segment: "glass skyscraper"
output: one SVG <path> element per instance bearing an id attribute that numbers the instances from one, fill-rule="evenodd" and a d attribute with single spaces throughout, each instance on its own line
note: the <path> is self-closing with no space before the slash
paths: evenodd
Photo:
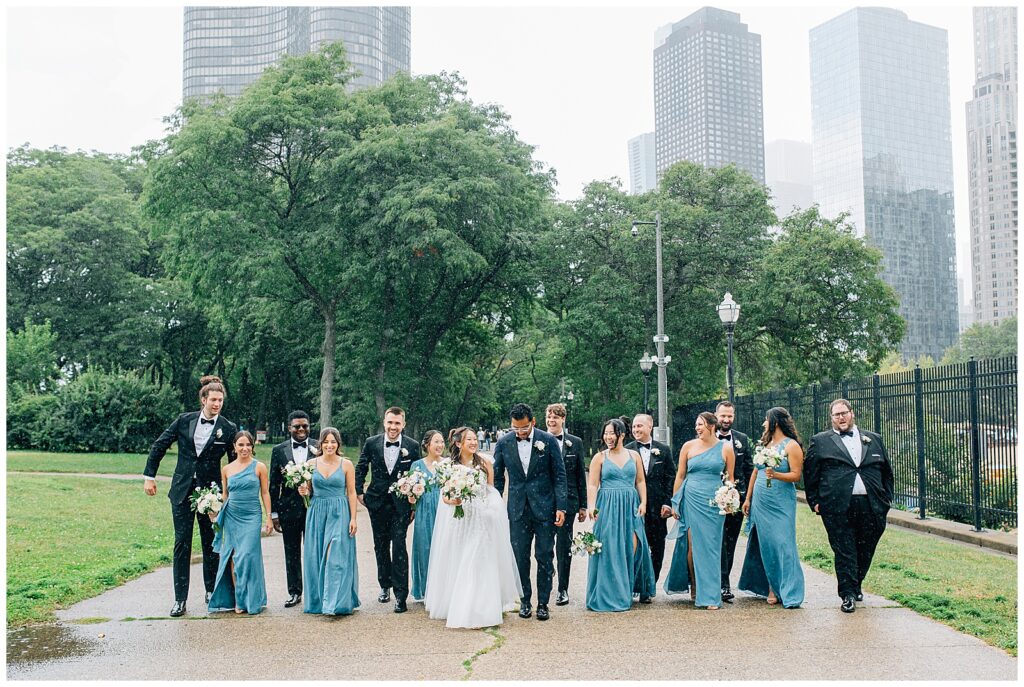
<path id="1" fill-rule="evenodd" d="M 656 169 L 659 179 L 666 168 L 679 161 L 689 160 L 711 168 L 733 163 L 764 184 L 764 156 L 761 54 L 761 38 L 741 23 L 739 14 L 710 7 L 706 7 L 656 32 L 654 64 Z"/>
<path id="2" fill-rule="evenodd" d="M 651 132 L 640 135 L 629 140 L 627 145 L 628 153 L 630 188 L 630 193 L 636 195 L 657 189 L 657 184 L 655 166 L 655 134 Z"/>
<path id="3" fill-rule="evenodd" d="M 183 97 L 207 96 L 221 91 L 230 96 L 237 95 L 283 54 L 299 55 L 317 50 L 322 44 L 342 40 L 350 62 L 359 74 L 351 83 L 352 89 L 379 84 L 399 71 L 410 71 L 411 16 L 409 7 L 363 7 L 184 7 Z"/>
<path id="4" fill-rule="evenodd" d="M 900 314 L 908 323 L 900 353 L 908 360 L 924 354 L 940 359 L 945 349 L 956 341 L 958 327 L 953 202 L 953 180 L 947 31 L 910 20 L 904 12 L 881 8 L 856 8 L 810 30 L 814 197 L 826 217 L 848 211 L 858 233 L 883 252 L 883 278 L 895 288 L 900 300 Z"/>

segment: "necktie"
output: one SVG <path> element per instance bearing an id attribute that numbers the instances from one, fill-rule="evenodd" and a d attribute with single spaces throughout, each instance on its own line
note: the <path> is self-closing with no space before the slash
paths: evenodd
<path id="1" fill-rule="evenodd" d="M 215 419 L 208 419 L 210 420 L 201 417 L 200 419 L 200 423 L 203 424 L 208 424 L 212 425 L 215 423 Z"/>
<path id="2" fill-rule="evenodd" d="M 852 430 L 847 430 L 849 431 L 840 431 L 839 433 L 840 437 L 849 437 L 853 438 L 854 434 Z"/>
<path id="3" fill-rule="evenodd" d="M 293 449 L 304 448 L 308 445 L 307 444 L 304 440 L 303 442 L 293 442 Z"/>
<path id="4" fill-rule="evenodd" d="M 385 444 L 385 448 L 396 447 L 400 446 L 400 442 L 386 442 Z"/>

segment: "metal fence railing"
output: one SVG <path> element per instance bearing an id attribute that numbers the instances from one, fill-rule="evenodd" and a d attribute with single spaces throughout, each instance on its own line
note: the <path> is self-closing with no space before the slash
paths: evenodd
<path id="1" fill-rule="evenodd" d="M 830 427 L 828 404 L 836 398 L 847 398 L 853 405 L 858 425 L 881 434 L 887 446 L 894 474 L 896 507 L 916 512 L 922 520 L 928 514 L 974 525 L 974 529 L 1017 527 L 1017 359 L 1010 357 L 940 366 L 790 389 L 736 397 L 736 428 L 756 439 L 761 435 L 765 412 L 773 406 L 785 406 L 792 414 L 802 439 Z M 716 408 L 717 399 L 677 408 L 673 415 L 673 436 L 677 444 L 691 437 L 697 413 Z"/>

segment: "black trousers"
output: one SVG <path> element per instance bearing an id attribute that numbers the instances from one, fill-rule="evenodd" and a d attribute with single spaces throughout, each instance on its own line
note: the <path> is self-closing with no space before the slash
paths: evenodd
<path id="1" fill-rule="evenodd" d="M 171 505 L 175 536 L 172 567 L 175 601 L 187 601 L 190 583 L 190 571 L 194 523 L 198 520 L 203 557 L 203 574 L 206 592 L 213 592 L 219 563 L 219 556 L 213 549 L 214 532 L 212 523 L 207 514 L 200 514 L 192 510 L 187 497 L 183 502 Z"/>
<path id="2" fill-rule="evenodd" d="M 731 588 L 730 576 L 734 561 L 735 552 L 738 540 L 742 527 L 744 516 L 741 510 L 736 513 L 727 515 L 724 519 L 721 555 L 721 585 L 723 589 Z M 745 495 L 741 495 L 741 503 Z"/>
<path id="3" fill-rule="evenodd" d="M 822 518 L 834 556 L 838 587 L 838 594 L 842 599 L 859 591 L 869 569 L 878 542 L 886 527 L 886 513 L 879 514 L 872 510 L 868 496 L 852 496 L 847 512 L 837 514 L 823 513 Z"/>
<path id="4" fill-rule="evenodd" d="M 405 600 L 408 595 L 408 553 L 406 545 L 409 516 L 402 514 L 396 509 L 391 496 L 381 499 L 365 498 L 370 518 L 376 559 L 378 584 L 383 589 L 393 588 L 395 600 Z"/>
<path id="5" fill-rule="evenodd" d="M 665 542 L 668 530 L 667 519 L 660 517 L 661 506 L 657 506 L 656 511 L 644 516 L 645 533 L 649 544 L 654 571 L 655 583 L 659 579 L 665 552 Z"/>
<path id="6" fill-rule="evenodd" d="M 530 576 L 530 550 L 532 545 L 537 565 L 537 604 L 549 604 L 554 572 L 553 562 L 554 556 L 555 532 L 554 515 L 549 519 L 540 520 L 534 519 L 527 504 L 521 518 L 510 522 L 510 535 L 513 551 L 517 564 L 523 589 L 522 602 L 529 603 L 532 598 L 532 588 Z"/>
<path id="7" fill-rule="evenodd" d="M 303 591 L 302 562 L 302 544 L 304 535 L 305 523 L 305 517 L 292 517 L 279 520 L 282 528 L 288 593 L 292 595 L 301 595 Z"/>
<path id="8" fill-rule="evenodd" d="M 571 543 L 574 536 L 574 524 L 577 520 L 578 510 L 567 510 L 565 522 L 562 527 L 556 528 L 556 555 L 558 582 L 558 592 L 567 592 L 569 583 L 572 558 L 571 551 Z"/>

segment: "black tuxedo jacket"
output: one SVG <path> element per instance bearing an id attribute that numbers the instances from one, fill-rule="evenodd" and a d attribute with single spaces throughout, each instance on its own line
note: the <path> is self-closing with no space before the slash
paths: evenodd
<path id="1" fill-rule="evenodd" d="M 385 434 L 381 433 L 367 439 L 363 446 L 355 469 L 356 487 L 356 495 L 363 495 L 366 476 L 369 471 L 371 478 L 370 485 L 364 490 L 368 505 L 372 499 L 391 499 L 399 510 L 407 511 L 410 507 L 407 499 L 398 497 L 388 492 L 390 485 L 396 482 L 398 478 L 410 470 L 412 463 L 420 458 L 420 448 L 418 442 L 408 438 L 404 433 L 400 437 L 399 456 L 393 471 L 388 472 L 384 454 Z"/>
<path id="2" fill-rule="evenodd" d="M 860 475 L 865 486 L 871 507 L 877 513 L 885 513 L 889 508 L 893 498 L 893 477 L 890 462 L 881 435 L 859 428 L 861 439 L 861 466 L 857 467 L 837 433 L 831 429 L 814 435 L 806 452 L 803 477 L 808 505 L 812 510 L 819 504 L 821 514 L 844 514 L 849 506 L 856 475 Z"/>
<path id="3" fill-rule="evenodd" d="M 566 518 L 570 519 L 574 513 L 586 506 L 587 497 L 586 480 L 586 470 L 583 457 L 583 448 L 582 439 L 564 431 L 562 456 L 566 476 L 567 494 L 567 507 Z M 572 445 L 565 445 L 566 440 Z"/>
<path id="4" fill-rule="evenodd" d="M 750 479 L 754 469 L 752 457 L 752 450 L 749 437 L 743 433 L 731 429 L 732 439 L 731 444 L 735 453 L 734 468 L 734 481 L 742 501 L 748 489 Z"/>
<path id="5" fill-rule="evenodd" d="M 271 459 L 269 485 L 272 512 L 277 513 L 280 520 L 303 518 L 306 510 L 304 501 L 296 488 L 286 486 L 283 471 L 286 465 L 292 462 L 292 445 L 293 441 L 290 437 L 285 441 L 273 447 Z M 314 449 L 317 445 L 316 440 L 308 437 L 307 446 Z M 307 454 L 309 459 L 316 458 L 311 452 Z"/>
<path id="6" fill-rule="evenodd" d="M 155 478 L 160 462 L 171 444 L 178 442 L 178 460 L 167 497 L 174 503 L 181 503 L 189 499 L 193 478 L 197 486 L 206 487 L 213 483 L 221 487 L 221 460 L 226 454 L 230 460 L 234 460 L 233 439 L 237 429 L 235 424 L 218 415 L 209 440 L 197 456 L 193 438 L 202 411 L 192 411 L 180 415 L 160 436 L 152 446 L 143 474 L 148 477 Z"/>
<path id="7" fill-rule="evenodd" d="M 566 473 L 559 446 L 552 434 L 535 427 L 531 445 L 531 455 L 528 473 L 524 473 L 517 446 L 517 438 L 514 431 L 510 431 L 497 442 L 494 452 L 494 485 L 500 494 L 504 489 L 507 469 L 509 482 L 507 508 L 510 520 L 515 521 L 522 519 L 528 502 L 530 507 L 530 516 L 536 520 L 550 520 L 553 526 L 556 511 L 567 511 L 567 490 Z M 544 448 L 537 449 L 537 442 L 541 443 Z"/>
<path id="8" fill-rule="evenodd" d="M 649 516 L 660 518 L 662 504 L 671 507 L 672 491 L 677 468 L 676 461 L 669 446 L 665 444 L 652 439 L 651 443 L 652 451 L 647 471 L 645 475 L 647 496 L 647 506 L 646 511 Z M 638 442 L 634 440 L 625 445 L 625 448 L 639 453 Z"/>

